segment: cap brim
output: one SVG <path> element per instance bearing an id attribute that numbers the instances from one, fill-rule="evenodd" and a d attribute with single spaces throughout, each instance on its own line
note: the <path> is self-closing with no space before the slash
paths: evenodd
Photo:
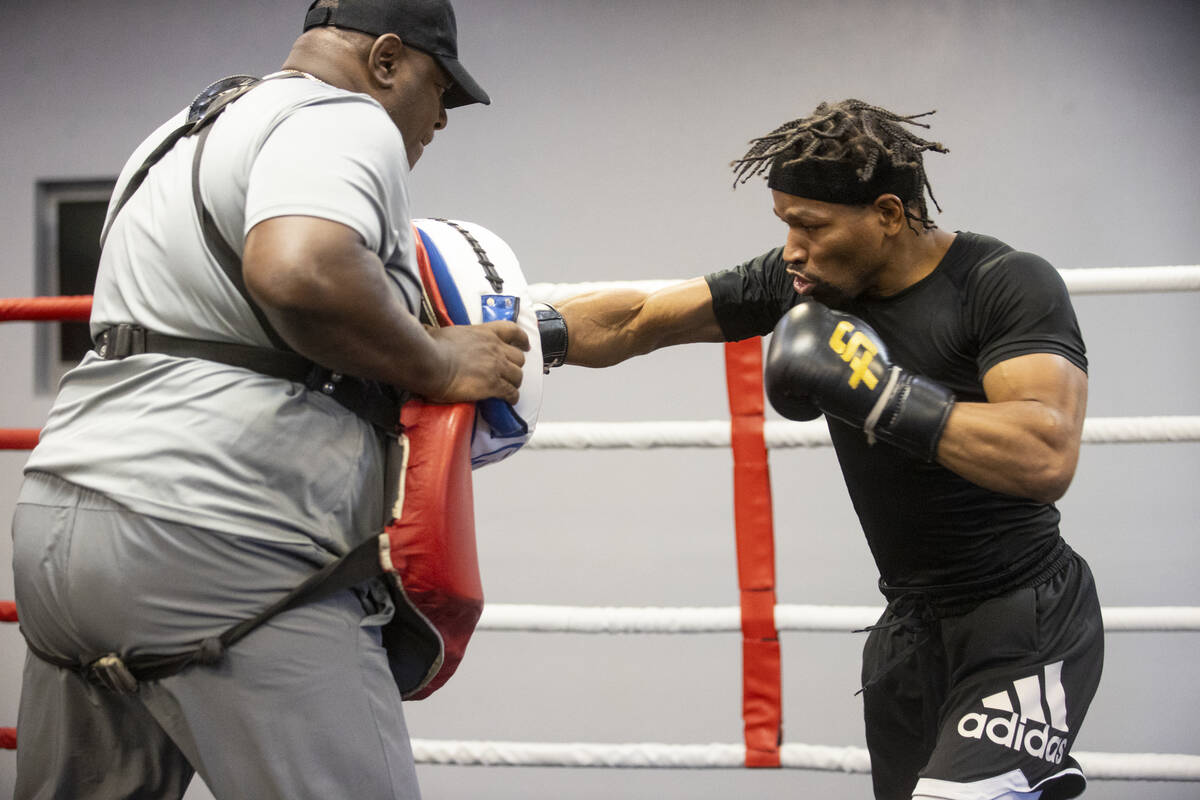
<path id="1" fill-rule="evenodd" d="M 443 106 L 448 109 L 476 103 L 490 105 L 490 98 L 486 91 L 473 79 L 460 62 L 456 59 L 435 54 L 434 57 L 452 78 L 454 83 L 445 93 L 443 97 Z"/>

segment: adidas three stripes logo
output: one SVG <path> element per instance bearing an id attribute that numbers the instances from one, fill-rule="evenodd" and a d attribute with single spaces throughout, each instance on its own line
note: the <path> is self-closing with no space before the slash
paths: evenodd
<path id="1" fill-rule="evenodd" d="M 1068 732 L 1066 696 L 1061 681 L 1062 660 L 1043 667 L 1042 673 L 1015 680 L 1010 689 L 983 697 L 981 703 L 985 711 L 965 714 L 958 722 L 957 731 L 964 738 L 986 739 L 995 744 L 1024 752 L 1052 763 L 1061 763 L 1068 746 Z"/>

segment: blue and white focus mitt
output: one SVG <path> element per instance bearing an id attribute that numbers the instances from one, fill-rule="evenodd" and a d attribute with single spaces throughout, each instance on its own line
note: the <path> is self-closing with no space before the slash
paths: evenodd
<path id="1" fill-rule="evenodd" d="M 531 348 L 526 357 L 519 399 L 514 406 L 495 398 L 479 402 L 471 445 L 471 465 L 475 468 L 504 459 L 524 445 L 533 434 L 541 408 L 543 377 L 543 361 L 538 321 L 519 262 L 512 250 L 500 237 L 480 225 L 468 222 L 440 219 L 418 219 L 413 221 L 419 237 L 418 258 L 423 272 L 428 269 L 453 325 L 474 324 L 498 320 L 513 320 L 527 333 Z"/>

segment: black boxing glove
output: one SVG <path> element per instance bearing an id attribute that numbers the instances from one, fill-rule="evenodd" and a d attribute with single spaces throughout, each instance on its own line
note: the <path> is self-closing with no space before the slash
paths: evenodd
<path id="1" fill-rule="evenodd" d="M 893 445 L 931 462 L 955 400 L 952 392 L 936 382 L 891 364 L 886 349 L 876 332 L 864 322 L 848 314 L 833 311 L 815 302 L 804 302 L 790 310 L 776 325 L 766 359 L 764 384 L 769 401 L 778 412 L 789 419 L 810 420 L 822 412 L 864 430 L 871 444 L 877 439 Z"/>

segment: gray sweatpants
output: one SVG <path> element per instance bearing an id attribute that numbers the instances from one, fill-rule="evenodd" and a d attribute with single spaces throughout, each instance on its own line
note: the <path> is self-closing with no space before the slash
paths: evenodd
<path id="1" fill-rule="evenodd" d="M 380 642 L 380 627 L 391 615 L 382 592 L 355 589 L 282 614 L 230 648 L 222 662 L 214 667 L 194 667 L 162 681 L 143 683 L 135 695 L 120 695 L 92 686 L 76 674 L 27 656 L 18 718 L 16 799 L 181 798 L 194 772 L 199 772 L 217 798 L 381 798 L 411 800 L 420 796 L 401 701 Z M 102 496 L 46 475 L 27 476 L 13 520 L 15 595 L 23 632 L 39 648 L 63 658 L 187 650 L 269 604 L 333 557 L 312 546 L 287 545 L 222 534 L 134 514 Z"/>

